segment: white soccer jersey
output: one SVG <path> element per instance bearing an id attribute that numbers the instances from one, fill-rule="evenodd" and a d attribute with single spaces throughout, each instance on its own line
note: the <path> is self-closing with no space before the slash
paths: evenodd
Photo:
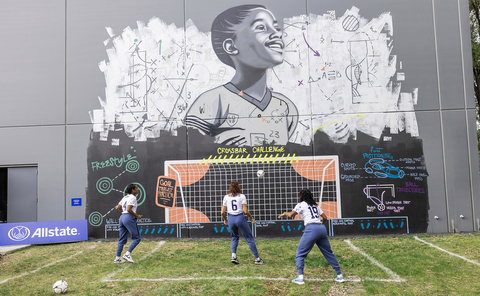
<path id="1" fill-rule="evenodd" d="M 235 197 L 230 194 L 224 196 L 223 202 L 223 206 L 227 206 L 227 213 L 230 214 L 234 215 L 238 215 L 243 213 L 243 204 L 247 204 L 246 198 L 245 195 L 241 194 L 237 194 Z"/>
<path id="2" fill-rule="evenodd" d="M 133 205 L 132 210 L 135 214 L 136 213 L 137 207 L 137 197 L 131 194 L 127 194 L 129 195 L 124 196 L 120 202 L 119 203 L 122 207 L 122 214 L 127 213 L 129 212 L 127 211 L 128 205 Z"/>
<path id="3" fill-rule="evenodd" d="M 268 88 L 262 101 L 258 101 L 246 93 L 239 90 L 230 82 L 201 94 L 194 102 L 185 116 L 185 125 L 197 128 L 205 134 L 215 137 L 215 142 L 220 144 L 240 146 L 257 146 L 266 143 L 274 145 L 285 145 L 295 129 L 298 121 L 298 111 L 293 103 L 280 93 L 271 92 Z"/>
<path id="4" fill-rule="evenodd" d="M 305 225 L 309 224 L 310 223 L 320 223 L 321 225 L 322 220 L 321 215 L 323 212 L 319 206 L 318 205 L 314 206 L 309 206 L 306 202 L 302 201 L 302 202 L 297 204 L 293 210 L 299 214 L 304 221 Z"/>

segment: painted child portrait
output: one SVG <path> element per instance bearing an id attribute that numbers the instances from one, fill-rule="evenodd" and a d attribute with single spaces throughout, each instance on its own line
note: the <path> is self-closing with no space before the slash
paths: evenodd
<path id="1" fill-rule="evenodd" d="M 214 137 L 217 144 L 237 146 L 285 145 L 295 130 L 298 122 L 298 110 L 291 100 L 280 93 L 275 92 L 267 87 L 267 70 L 283 63 L 284 44 L 282 36 L 282 31 L 273 14 L 262 5 L 243 5 L 231 8 L 219 14 L 212 23 L 211 38 L 213 48 L 218 58 L 225 64 L 235 69 L 235 74 L 230 82 L 207 91 L 202 94 L 193 102 L 184 119 L 187 126 L 197 128 L 204 134 Z"/>

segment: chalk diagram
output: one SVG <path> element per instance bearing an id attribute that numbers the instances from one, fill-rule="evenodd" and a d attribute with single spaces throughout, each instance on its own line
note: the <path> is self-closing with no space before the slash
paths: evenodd
<path id="1" fill-rule="evenodd" d="M 297 128 L 290 133 L 288 141 L 308 146 L 313 136 L 312 130 L 320 127 L 335 143 L 346 143 L 350 137 L 355 138 L 357 130 L 379 139 L 384 128 L 389 127 L 396 132 L 405 130 L 414 137 L 419 136 L 416 118 L 412 116 L 399 116 L 397 113 L 410 112 L 418 100 L 418 89 L 402 93 L 400 80 L 405 80 L 405 73 L 397 72 L 397 57 L 392 54 L 393 44 L 393 19 L 388 11 L 370 20 L 361 17 L 358 8 L 353 7 L 337 18 L 334 10 L 322 15 L 311 14 L 286 18 L 283 26 L 284 62 L 267 71 L 267 84 L 271 91 L 280 93 L 291 100 L 298 110 L 298 114 L 309 114 L 308 118 L 299 116 Z M 126 134 L 138 141 L 159 138 L 162 130 L 177 135 L 177 129 L 185 125 L 183 119 L 195 99 L 204 92 L 229 82 L 236 71 L 218 60 L 211 45 L 211 32 L 200 32 L 192 20 L 187 20 L 185 28 L 167 24 L 155 16 L 146 25 L 138 21 L 138 28 L 127 27 L 118 35 L 107 29 L 110 38 L 103 43 L 107 48 L 108 59 L 100 62 L 99 67 L 106 77 L 105 99 L 99 98 L 102 109 L 93 110 L 90 115 L 95 132 L 101 132 L 100 141 L 107 141 L 109 131 L 115 131 L 115 124 L 121 124 Z M 238 120 L 232 116 L 227 123 L 234 125 Z M 279 120 L 275 113 L 268 120 Z M 360 118 L 351 115 L 366 114 Z M 234 115 L 239 110 L 231 110 Z M 117 146 L 121 143 L 111 142 Z"/>
<path id="2" fill-rule="evenodd" d="M 381 61 L 376 61 L 382 57 L 375 53 L 375 48 L 374 44 L 375 40 L 371 40 L 368 34 L 362 32 L 357 34 L 348 41 L 348 49 L 350 56 L 350 65 L 345 70 L 345 74 L 351 83 L 352 104 L 365 103 L 376 103 L 378 100 L 378 96 L 376 93 L 375 88 L 379 88 L 382 86 L 377 84 L 376 71 Z"/>
<path id="3" fill-rule="evenodd" d="M 366 196 L 369 199 L 373 202 L 379 211 L 384 211 L 386 207 L 384 203 L 384 195 L 386 191 L 385 189 L 389 189 L 391 192 L 391 196 L 395 198 L 395 194 L 394 185 L 392 184 L 382 184 L 382 185 L 377 183 L 376 185 L 367 185 L 363 190 L 363 192 Z M 374 189 L 376 192 L 376 196 L 372 195 L 370 191 Z M 380 190 L 384 190 L 381 192 L 380 194 Z"/>
<path id="4" fill-rule="evenodd" d="M 366 163 L 364 167 L 366 172 L 380 178 L 396 178 L 400 179 L 404 177 L 405 175 L 404 171 L 398 168 L 393 166 L 385 161 L 384 159 L 378 158 L 372 158 Z"/>
<path id="5" fill-rule="evenodd" d="M 103 177 L 97 180 L 96 184 L 96 188 L 99 193 L 103 195 L 107 195 L 113 191 L 120 192 L 122 196 L 126 195 L 126 189 L 128 185 L 122 190 L 116 189 L 114 187 L 114 181 L 126 172 L 130 173 L 134 173 L 138 171 L 140 166 L 137 160 L 130 160 L 126 163 L 125 170 L 118 175 L 112 179 L 108 177 Z M 113 207 L 110 211 L 103 215 L 97 211 L 93 212 L 89 215 L 88 220 L 89 224 L 95 227 L 102 225 L 104 217 L 111 212 L 115 208 Z M 146 196 L 146 192 L 144 188 L 140 183 L 136 182 L 130 182 L 138 186 L 139 192 L 136 197 L 137 197 L 137 206 L 140 206 L 145 200 Z"/>

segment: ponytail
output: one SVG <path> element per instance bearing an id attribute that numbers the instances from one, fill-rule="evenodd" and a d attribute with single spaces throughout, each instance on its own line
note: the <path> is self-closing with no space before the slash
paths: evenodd
<path id="1" fill-rule="evenodd" d="M 309 205 L 312 206 L 317 205 L 316 201 L 314 199 L 313 195 L 310 191 L 309 189 L 302 189 L 300 192 L 300 202 L 304 201 L 305 202 Z"/>
<path id="2" fill-rule="evenodd" d="M 235 196 L 238 194 L 241 194 L 242 192 L 242 191 L 237 181 L 231 181 L 228 194 L 232 194 L 230 195 Z"/>

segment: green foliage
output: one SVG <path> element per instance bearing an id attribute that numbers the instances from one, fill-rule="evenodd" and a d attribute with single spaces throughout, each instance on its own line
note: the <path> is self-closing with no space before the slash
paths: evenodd
<path id="1" fill-rule="evenodd" d="M 480 0 L 469 0 L 470 18 L 470 27 L 472 50 L 472 56 L 474 79 L 475 93 L 477 105 L 477 111 L 478 109 L 478 103 L 480 99 L 480 36 L 479 32 L 480 18 Z"/>
<path id="2" fill-rule="evenodd" d="M 471 43 L 472 49 L 472 57 L 474 80 L 474 92 L 476 101 L 477 133 L 477 141 L 479 157 L 480 162 L 480 134 L 478 130 L 478 126 L 480 122 L 480 103 L 479 105 L 480 99 L 480 0 L 469 0 L 470 22 Z"/>

